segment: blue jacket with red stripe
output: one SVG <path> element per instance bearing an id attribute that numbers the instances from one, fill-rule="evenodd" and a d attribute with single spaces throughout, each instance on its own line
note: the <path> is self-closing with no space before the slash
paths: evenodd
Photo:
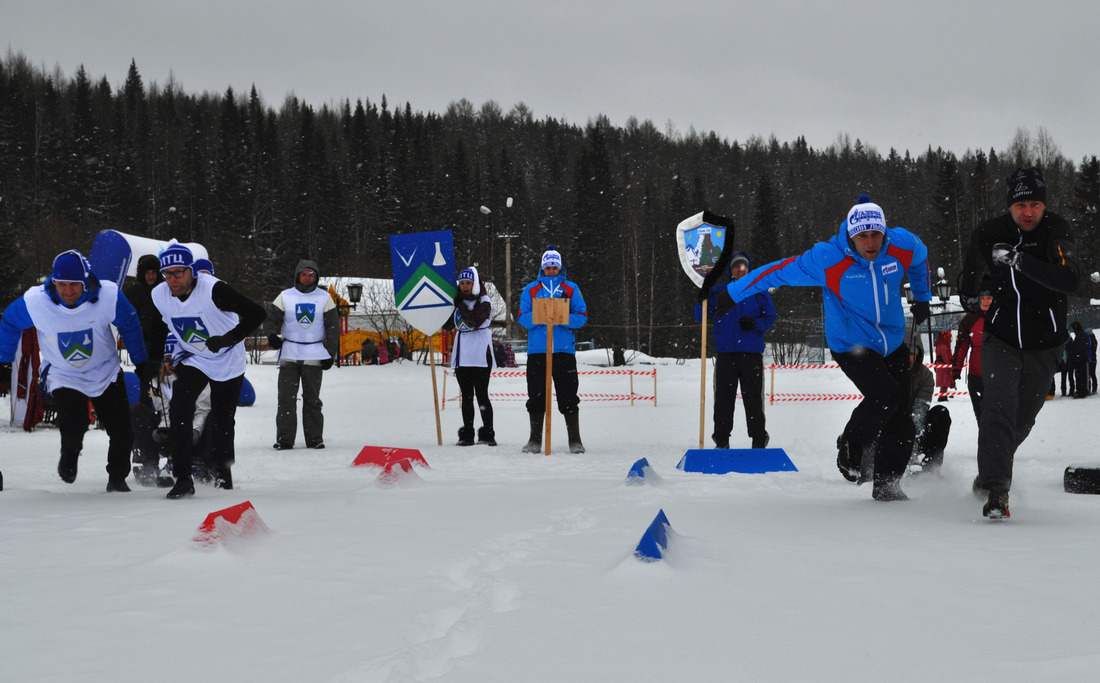
<path id="1" fill-rule="evenodd" d="M 887 228 L 882 249 L 874 261 L 869 261 L 860 256 L 847 237 L 847 221 L 843 221 L 838 234 L 826 241 L 818 243 L 802 254 L 762 266 L 728 285 L 728 293 L 736 303 L 756 293 L 780 286 L 820 286 L 823 290 L 825 313 L 825 332 L 830 351 L 847 352 L 859 347 L 866 348 L 884 356 L 889 355 L 903 342 L 906 324 L 900 285 L 907 275 L 916 301 L 931 301 L 930 279 L 926 247 L 917 236 L 903 228 Z"/>
<path id="2" fill-rule="evenodd" d="M 581 328 L 588 320 L 586 304 L 576 283 L 566 280 L 564 267 L 557 276 L 550 277 L 542 275 L 535 281 L 524 287 L 521 295 L 518 322 L 528 330 L 528 340 L 527 353 L 545 353 L 547 349 L 546 340 L 546 325 L 536 325 L 533 320 L 533 308 L 532 299 L 537 298 L 569 298 L 570 310 L 568 326 L 558 325 L 553 326 L 553 352 L 575 354 L 573 329 Z"/>

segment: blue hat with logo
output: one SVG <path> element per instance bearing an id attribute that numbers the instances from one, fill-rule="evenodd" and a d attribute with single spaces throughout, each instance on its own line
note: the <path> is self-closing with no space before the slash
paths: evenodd
<path id="1" fill-rule="evenodd" d="M 59 255 L 55 258 L 51 275 L 51 281 L 72 282 L 81 282 L 84 286 L 86 292 L 90 281 L 90 265 L 81 253 L 75 250 L 70 250 Z"/>
<path id="2" fill-rule="evenodd" d="M 190 249 L 180 244 L 173 238 L 159 256 L 161 272 L 170 268 L 183 267 L 192 269 L 192 274 L 195 274 L 194 265 L 194 258 Z"/>
<path id="3" fill-rule="evenodd" d="M 861 195 L 858 199 L 856 205 L 851 208 L 847 216 L 847 232 L 849 239 L 859 233 L 871 230 L 885 233 L 887 228 L 883 210 L 880 206 L 872 202 L 867 195 Z"/>

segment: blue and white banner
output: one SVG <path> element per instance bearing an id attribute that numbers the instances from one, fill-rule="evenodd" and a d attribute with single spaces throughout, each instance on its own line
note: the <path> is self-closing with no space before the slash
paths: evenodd
<path id="1" fill-rule="evenodd" d="M 450 317 L 454 309 L 454 298 L 456 293 L 455 264 L 452 233 L 448 230 L 400 235 L 391 235 L 390 240 L 396 309 L 408 323 L 421 332 L 429 336 L 437 332 Z"/>

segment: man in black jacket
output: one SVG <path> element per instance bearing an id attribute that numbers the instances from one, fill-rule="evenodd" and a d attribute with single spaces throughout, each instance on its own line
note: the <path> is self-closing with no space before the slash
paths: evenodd
<path id="1" fill-rule="evenodd" d="M 960 288 L 961 301 L 969 311 L 980 311 L 979 294 L 983 272 L 989 274 L 994 301 L 986 315 L 981 361 L 985 386 L 978 441 L 978 475 L 974 483 L 975 492 L 988 491 L 982 515 L 992 518 L 1009 518 L 1008 502 L 1014 454 L 1029 433 L 1044 403 L 1066 339 L 1067 295 L 1077 289 L 1080 275 L 1071 228 L 1065 219 L 1045 208 L 1046 186 L 1038 168 L 1020 168 L 1007 178 L 1007 214 L 985 222 L 974 231 L 966 256 Z"/>

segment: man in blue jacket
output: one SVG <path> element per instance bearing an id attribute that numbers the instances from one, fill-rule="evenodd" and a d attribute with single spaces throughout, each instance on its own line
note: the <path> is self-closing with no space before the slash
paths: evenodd
<path id="1" fill-rule="evenodd" d="M 735 304 L 727 297 L 721 297 L 728 305 L 718 307 L 719 293 L 713 293 L 708 298 L 708 319 L 714 321 L 714 333 L 716 356 L 714 381 L 713 440 L 717 448 L 728 448 L 733 425 L 737 390 L 740 383 L 748 434 L 752 441 L 752 448 L 765 448 L 769 442 L 763 403 L 764 388 L 763 353 L 765 349 L 764 332 L 773 326 L 777 317 L 771 297 L 766 290 Z M 729 267 L 732 282 L 738 280 L 748 273 L 752 265 L 747 252 L 739 251 L 732 255 Z M 702 322 L 702 302 L 695 304 L 694 315 L 697 322 Z"/>
<path id="2" fill-rule="evenodd" d="M 566 420 L 570 453 L 585 453 L 580 437 L 578 413 L 579 406 L 578 381 L 573 330 L 580 328 L 587 322 L 587 308 L 578 286 L 574 282 L 567 280 L 560 253 L 551 244 L 542 256 L 540 274 L 537 280 L 524 287 L 521 295 L 518 322 L 528 330 L 527 362 L 526 377 L 529 398 L 526 405 L 529 415 L 531 431 L 529 441 L 523 448 L 524 453 L 536 453 L 541 450 L 545 408 L 545 384 L 547 340 L 546 325 L 535 324 L 533 318 L 533 300 L 537 298 L 564 298 L 569 300 L 569 319 L 567 325 L 553 325 L 553 338 L 552 379 L 557 398 L 558 408 Z"/>
<path id="3" fill-rule="evenodd" d="M 907 407 L 908 391 L 909 350 L 904 341 L 906 323 L 900 288 L 907 276 L 916 302 L 911 306 L 917 327 L 929 317 L 930 285 L 927 249 L 918 237 L 903 228 L 888 228 L 881 207 L 862 194 L 841 224 L 838 234 L 801 254 L 768 264 L 727 285 L 728 296 L 736 303 L 768 289 L 784 285 L 821 287 L 824 296 L 826 338 L 834 360 L 865 397 L 852 413 L 839 442 L 838 466 L 846 479 L 857 481 L 872 468 L 862 466 L 862 462 L 873 463 L 873 498 L 884 502 L 908 499 L 898 484 L 911 455 L 915 431 Z"/>
<path id="4" fill-rule="evenodd" d="M 73 249 L 55 257 L 51 274 L 43 285 L 33 287 L 7 307 L 0 322 L 0 364 L 11 363 L 23 330 L 37 327 L 43 360 L 48 369 L 43 371 L 45 390 L 53 399 L 61 441 L 58 475 L 66 484 L 75 482 L 85 432 L 89 425 L 88 401 L 92 403 L 98 420 L 107 433 L 109 441 L 107 458 L 108 492 L 130 492 L 126 479 L 130 469 L 130 457 L 133 440 L 128 400 L 112 325 L 117 328 L 133 362 L 139 366 L 148 359 L 136 310 L 113 282 L 100 282 L 92 272 L 87 260 Z"/>

